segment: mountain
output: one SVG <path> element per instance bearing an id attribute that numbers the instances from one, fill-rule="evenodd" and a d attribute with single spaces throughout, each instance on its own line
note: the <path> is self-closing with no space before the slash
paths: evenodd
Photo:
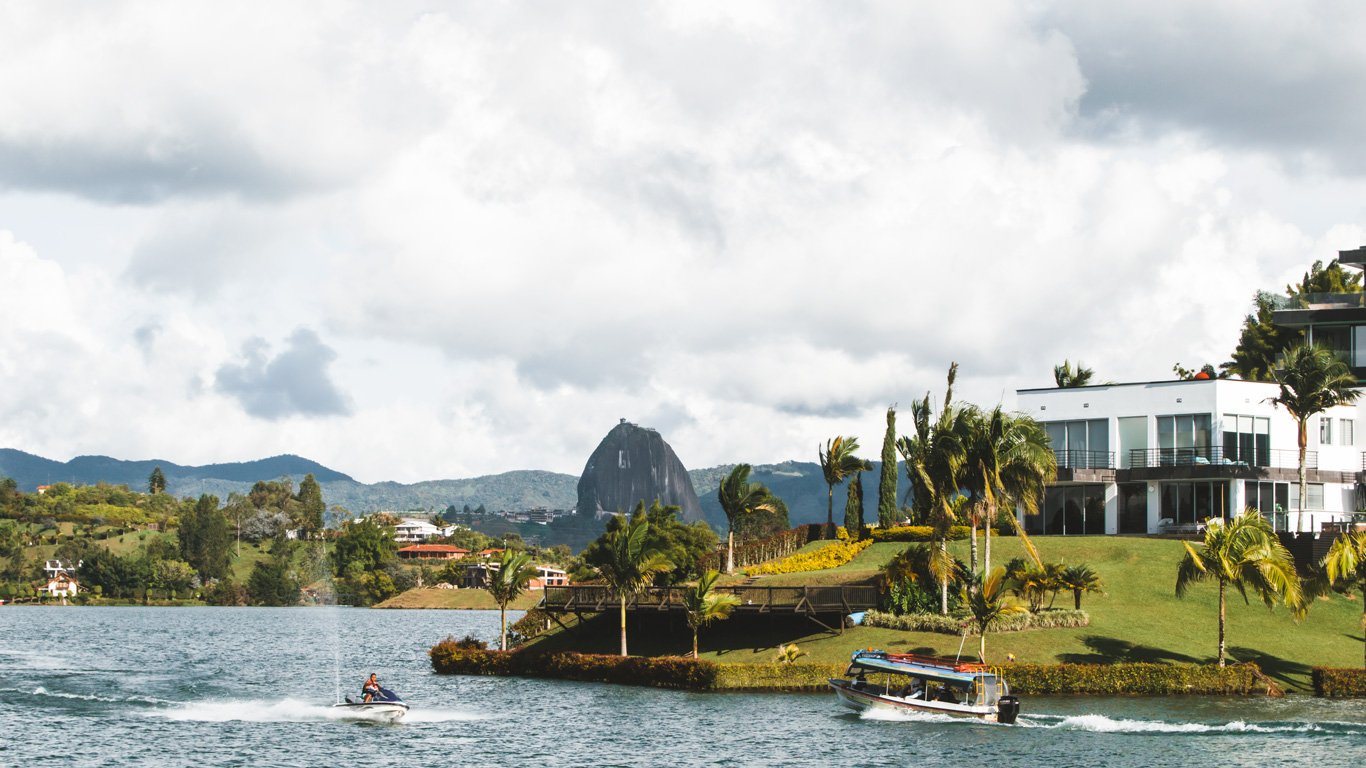
<path id="1" fill-rule="evenodd" d="M 664 506 L 674 505 L 680 507 L 682 520 L 689 523 L 703 520 L 703 514 L 689 473 L 668 444 L 656 430 L 635 425 L 623 419 L 604 438 L 589 458 L 577 487 L 577 509 L 595 514 L 601 511 L 629 510 L 639 501 L 650 502 L 658 498 Z"/>
<path id="2" fill-rule="evenodd" d="M 775 464 L 753 466 L 749 482 L 762 483 L 786 503 L 789 511 L 789 522 L 793 525 L 827 522 L 827 486 L 819 464 L 811 462 L 788 461 Z M 726 527 L 726 520 L 716 495 L 720 482 L 734 468 L 733 464 L 697 470 L 690 472 L 707 521 L 723 532 Z M 873 470 L 864 473 L 864 512 L 866 522 L 876 521 L 877 486 L 881 463 L 873 460 Z M 834 488 L 833 514 L 836 525 L 842 525 L 848 482 Z M 902 500 L 909 486 L 903 474 L 899 478 L 898 501 Z"/>

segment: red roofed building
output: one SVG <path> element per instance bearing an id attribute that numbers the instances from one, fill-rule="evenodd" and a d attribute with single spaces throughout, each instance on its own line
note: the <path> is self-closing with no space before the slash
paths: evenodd
<path id="1" fill-rule="evenodd" d="M 397 550 L 398 557 L 402 559 L 418 559 L 455 560 L 469 554 L 469 550 L 450 545 L 436 544 L 418 544 L 403 547 Z"/>

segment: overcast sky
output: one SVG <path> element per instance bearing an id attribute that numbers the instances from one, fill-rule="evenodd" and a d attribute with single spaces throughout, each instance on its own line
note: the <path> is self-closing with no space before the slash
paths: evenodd
<path id="1" fill-rule="evenodd" d="M 897 2 L 189 3 L 4 2 L 0 15 L 0 444 L 63 460 L 86 453 L 200 464 L 299 453 L 366 481 L 458 478 L 524 468 L 576 473 L 618 417 L 658 428 L 688 466 L 814 458 L 820 441 L 853 433 L 876 455 L 886 406 L 941 392 L 948 362 L 960 362 L 960 394 L 981 404 L 1014 403 L 1015 389 L 1050 385 L 1053 364 L 1080 357 L 1106 381 L 1169 379 L 1172 365 L 1227 361 L 1255 289 L 1283 287 L 1315 261 L 1366 243 L 1366 5 L 1349 2 Z"/>

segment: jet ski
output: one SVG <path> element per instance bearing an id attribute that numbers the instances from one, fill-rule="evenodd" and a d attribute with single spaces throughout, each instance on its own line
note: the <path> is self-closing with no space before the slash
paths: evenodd
<path id="1" fill-rule="evenodd" d="M 378 694 L 372 695 L 369 701 L 354 700 L 349 696 L 345 697 L 345 702 L 333 704 L 333 711 L 341 718 L 390 722 L 396 722 L 405 716 L 409 708 L 396 693 L 380 686 Z"/>

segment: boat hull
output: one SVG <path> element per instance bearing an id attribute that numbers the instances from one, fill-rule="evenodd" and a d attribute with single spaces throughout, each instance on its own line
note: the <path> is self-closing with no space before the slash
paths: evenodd
<path id="1" fill-rule="evenodd" d="M 858 688 L 852 681 L 841 679 L 828 679 L 829 683 L 843 706 L 860 711 L 872 709 L 919 712 L 982 720 L 988 722 L 998 722 L 999 714 L 995 706 L 976 706 L 906 698 L 890 695 L 872 688 Z"/>
<path id="2" fill-rule="evenodd" d="M 408 706 L 401 702 L 380 702 L 358 703 L 341 703 L 333 705 L 333 712 L 339 717 L 346 719 L 364 720 L 386 722 L 395 722 L 401 719 L 407 714 Z"/>

